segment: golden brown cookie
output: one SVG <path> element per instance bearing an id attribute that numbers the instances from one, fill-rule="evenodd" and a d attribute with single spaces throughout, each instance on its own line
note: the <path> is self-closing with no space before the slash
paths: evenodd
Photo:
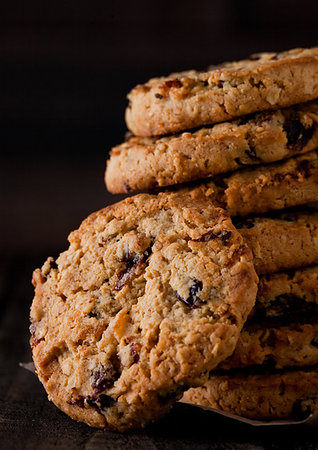
<path id="1" fill-rule="evenodd" d="M 310 152 L 287 160 L 263 166 L 238 171 L 221 181 L 224 188 L 224 193 L 221 201 L 224 206 L 229 212 L 231 216 L 245 216 L 251 214 L 258 214 L 273 210 L 277 210 L 308 203 L 318 201 L 318 150 Z"/>
<path id="2" fill-rule="evenodd" d="M 252 165 L 266 164 L 284 159 L 313 150 L 318 147 L 318 106 L 316 102 L 296 106 L 282 110 L 259 113 L 230 122 L 221 123 L 194 131 L 189 131 L 165 137 L 132 137 L 122 144 L 112 149 L 106 170 L 105 179 L 108 190 L 113 193 L 122 193 L 149 189 L 176 184 L 213 176 L 243 168 Z"/>
<path id="3" fill-rule="evenodd" d="M 252 251 L 254 259 L 254 263 L 255 269 L 258 274 L 266 274 L 318 264 L 318 211 L 283 212 L 277 213 L 270 216 L 262 216 L 239 220 L 234 221 L 235 225 Z"/>
<path id="4" fill-rule="evenodd" d="M 279 369 L 289 367 L 300 367 L 318 364 L 318 265 L 312 267 L 286 272 L 282 272 L 260 277 L 256 303 L 242 331 L 234 352 L 229 358 L 219 365 L 217 369 L 226 369 L 241 368 L 255 365 L 270 366 Z"/>
<path id="5" fill-rule="evenodd" d="M 70 247 L 56 259 L 49 258 L 41 269 L 34 271 L 35 295 L 31 310 L 31 344 L 36 371 L 50 398 L 58 407 L 75 419 L 93 426 L 122 430 L 132 427 L 144 426 L 167 411 L 188 387 L 202 385 L 207 379 L 209 371 L 233 352 L 242 327 L 255 301 L 257 284 L 251 253 L 225 211 L 212 205 L 200 188 L 190 192 L 153 195 L 144 194 L 126 199 L 91 215 L 69 237 Z"/>
<path id="6" fill-rule="evenodd" d="M 239 371 L 228 374 L 213 374 L 204 386 L 187 391 L 183 397 L 184 401 L 203 406 L 217 409 L 249 418 L 270 420 L 275 419 L 300 419 L 310 414 L 318 412 L 318 369 L 314 367 L 304 370 L 293 370 L 278 372 L 269 372 L 255 373 L 248 371 Z"/>
<path id="7" fill-rule="evenodd" d="M 142 85 L 135 87 L 128 96 L 129 104 L 126 113 L 126 121 L 129 129 L 137 136 L 161 135 L 233 119 L 254 112 L 281 108 L 318 98 L 318 47 L 309 49 L 295 49 L 280 53 L 262 53 L 238 62 L 227 63 L 212 67 L 206 72 L 191 71 L 172 74 L 168 77 L 155 78 Z"/>

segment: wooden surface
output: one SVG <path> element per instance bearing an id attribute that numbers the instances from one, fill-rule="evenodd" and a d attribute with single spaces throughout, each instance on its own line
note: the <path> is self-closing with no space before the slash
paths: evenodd
<path id="1" fill-rule="evenodd" d="M 121 433 L 97 430 L 73 421 L 49 402 L 43 388 L 35 375 L 19 367 L 19 362 L 30 361 L 28 322 L 29 308 L 33 293 L 30 283 L 32 269 L 42 263 L 44 255 L 34 257 L 8 258 L 0 261 L 0 292 L 1 296 L 0 313 L 0 449 L 7 449 L 132 449 L 294 449 L 311 449 L 318 448 L 318 438 L 317 427 L 303 425 L 284 427 L 259 428 L 241 424 L 212 413 L 200 410 L 190 406 L 177 404 L 165 418 L 143 430 Z"/>

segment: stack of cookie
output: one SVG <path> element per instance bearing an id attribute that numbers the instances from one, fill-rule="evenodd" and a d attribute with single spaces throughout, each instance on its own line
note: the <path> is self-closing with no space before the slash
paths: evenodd
<path id="1" fill-rule="evenodd" d="M 262 55 L 243 61 L 210 68 L 206 73 L 186 72 L 151 81 L 132 90 L 126 118 L 128 126 L 135 136 L 112 150 L 106 173 L 107 188 L 115 194 L 162 187 L 163 192 L 134 195 L 89 216 L 69 237 L 70 247 L 56 259 L 51 257 L 34 274 L 35 295 L 31 309 L 31 346 L 37 373 L 51 400 L 73 418 L 94 426 L 120 430 L 145 425 L 159 417 L 185 394 L 184 400 L 255 417 L 291 416 L 295 405 L 318 410 L 317 327 L 315 320 L 318 283 L 318 236 L 318 213 L 310 210 L 286 210 L 318 199 L 318 102 L 318 48 Z"/>
<path id="2" fill-rule="evenodd" d="M 243 329 L 234 353 L 211 373 L 209 381 L 202 387 L 189 390 L 184 397 L 185 401 L 220 409 L 248 417 L 269 419 L 287 417 L 308 409 L 313 412 L 318 410 L 318 269 L 314 264 L 318 263 L 318 215 L 315 211 L 294 209 L 301 205 L 318 200 L 318 48 L 293 50 L 288 52 L 256 55 L 247 60 L 215 66 L 202 73 L 191 71 L 152 80 L 133 89 L 129 96 L 130 101 L 126 113 L 127 125 L 133 134 L 126 142 L 112 149 L 108 163 L 105 179 L 108 190 L 114 193 L 121 193 L 180 185 L 178 189 L 189 191 L 205 179 L 202 185 L 205 197 L 213 203 L 226 209 L 253 253 L 255 269 L 260 278 L 256 304 Z"/>

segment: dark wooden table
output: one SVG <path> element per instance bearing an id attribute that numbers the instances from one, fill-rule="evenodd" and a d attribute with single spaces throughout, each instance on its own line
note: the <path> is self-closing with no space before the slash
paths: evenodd
<path id="1" fill-rule="evenodd" d="M 4 258 L 0 263 L 0 291 L 2 300 L 0 307 L 0 449 L 7 449 L 102 449 L 204 449 L 309 449 L 318 448 L 318 430 L 315 426 L 301 425 L 258 428 L 238 423 L 218 415 L 185 405 L 177 404 L 169 414 L 159 422 L 150 426 L 146 429 L 121 433 L 97 430 L 72 420 L 49 402 L 43 388 L 35 375 L 20 367 L 18 363 L 30 361 L 31 357 L 28 342 L 29 337 L 28 326 L 29 309 L 33 291 L 30 281 L 32 269 L 42 263 L 44 256 Z"/>

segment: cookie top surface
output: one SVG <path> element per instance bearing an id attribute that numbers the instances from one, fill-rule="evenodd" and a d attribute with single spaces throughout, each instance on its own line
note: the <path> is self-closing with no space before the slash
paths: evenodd
<path id="1" fill-rule="evenodd" d="M 203 384 L 209 371 L 233 351 L 243 324 L 255 300 L 257 287 L 257 278 L 253 267 L 251 253 L 224 210 L 214 207 L 199 188 L 189 193 L 163 193 L 156 196 L 144 194 L 129 198 L 91 215 L 69 236 L 70 246 L 56 261 L 50 257 L 41 269 L 34 272 L 35 297 L 31 309 L 31 342 L 36 370 L 49 396 L 56 405 L 72 417 L 93 426 L 124 430 L 130 427 L 142 426 L 166 412 L 188 387 Z"/>
<path id="2" fill-rule="evenodd" d="M 285 159 L 300 153 L 304 153 L 314 149 L 318 146 L 318 102 L 313 102 L 275 111 L 271 111 L 254 114 L 231 122 L 226 122 L 197 130 L 184 132 L 173 135 L 161 137 L 131 137 L 124 143 L 112 149 L 107 167 L 105 179 L 108 190 L 114 193 L 121 193 L 148 189 L 176 184 L 217 175 L 253 165 L 265 164 Z"/>
<path id="3" fill-rule="evenodd" d="M 254 112 L 263 110 L 276 109 L 311 100 L 318 97 L 318 47 L 309 49 L 295 49 L 280 53 L 265 53 L 254 55 L 248 59 L 236 62 L 222 64 L 210 67 L 207 72 L 190 71 L 172 74 L 168 77 L 150 79 L 146 84 L 136 86 L 128 95 L 129 105 L 126 111 L 126 120 L 128 127 L 135 135 L 142 136 L 160 135 L 193 128 L 212 123 L 221 122 Z"/>

